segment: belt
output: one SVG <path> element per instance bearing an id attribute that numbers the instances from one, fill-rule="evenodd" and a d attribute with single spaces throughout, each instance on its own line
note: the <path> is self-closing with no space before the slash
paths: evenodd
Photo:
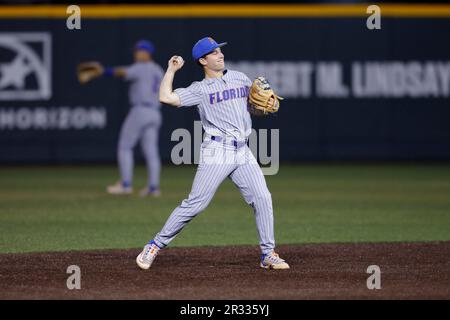
<path id="1" fill-rule="evenodd" d="M 139 106 L 152 108 L 157 106 L 156 105 L 152 103 L 137 103 L 139 104 L 134 104 L 134 106 Z"/>
<path id="2" fill-rule="evenodd" d="M 230 141 L 229 145 L 234 146 L 236 148 L 240 148 L 247 144 L 248 139 L 245 139 L 245 141 L 238 141 L 233 139 L 233 140 Z M 221 138 L 223 137 L 217 136 L 211 136 L 211 140 L 218 142 L 220 142 L 225 139 Z"/>

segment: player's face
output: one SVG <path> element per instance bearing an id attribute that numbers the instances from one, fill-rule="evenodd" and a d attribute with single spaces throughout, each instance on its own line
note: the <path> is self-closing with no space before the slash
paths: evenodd
<path id="1" fill-rule="evenodd" d="M 136 62 L 145 62 L 151 60 L 151 56 L 150 53 L 145 50 L 136 50 L 134 53 L 134 58 Z"/>
<path id="2" fill-rule="evenodd" d="M 221 48 L 216 48 L 215 50 L 206 56 L 205 57 L 206 62 L 207 62 L 206 66 L 210 69 L 216 71 L 220 71 L 224 69 L 225 68 L 224 61 L 224 55 L 221 50 Z"/>

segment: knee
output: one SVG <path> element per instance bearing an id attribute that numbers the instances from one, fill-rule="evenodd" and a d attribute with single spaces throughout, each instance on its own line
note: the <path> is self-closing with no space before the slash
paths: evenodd
<path id="1" fill-rule="evenodd" d="M 147 156 L 152 157 L 157 157 L 158 151 L 158 146 L 156 145 L 152 145 L 148 144 L 146 145 L 142 145 L 142 149 Z"/>
<path id="2" fill-rule="evenodd" d="M 125 151 L 132 150 L 133 148 L 132 144 L 131 144 L 124 139 L 120 139 L 118 145 L 118 150 L 120 151 L 124 150 Z"/>
<path id="3" fill-rule="evenodd" d="M 182 204 L 181 205 L 182 208 L 189 208 L 195 211 L 199 212 L 204 210 L 208 205 L 210 201 L 209 201 L 207 197 L 201 196 L 194 196 L 190 195 L 187 199 L 183 200 Z"/>
<path id="4" fill-rule="evenodd" d="M 271 200 L 272 198 L 271 193 L 266 188 L 266 190 L 259 192 L 256 194 L 256 198 L 262 200 Z"/>

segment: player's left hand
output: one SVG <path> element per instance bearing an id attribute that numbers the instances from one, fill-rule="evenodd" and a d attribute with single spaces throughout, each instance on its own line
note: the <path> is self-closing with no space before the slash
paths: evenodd
<path id="1" fill-rule="evenodd" d="M 100 63 L 96 61 L 93 61 L 89 62 L 83 62 L 78 64 L 77 69 L 77 75 L 78 79 L 81 84 L 84 84 L 102 75 L 104 71 L 104 68 L 101 63 Z"/>
<path id="2" fill-rule="evenodd" d="M 277 99 L 276 101 L 273 97 L 270 97 L 267 104 L 268 104 L 268 108 L 273 109 L 274 109 L 278 106 L 275 105 L 279 103 Z"/>

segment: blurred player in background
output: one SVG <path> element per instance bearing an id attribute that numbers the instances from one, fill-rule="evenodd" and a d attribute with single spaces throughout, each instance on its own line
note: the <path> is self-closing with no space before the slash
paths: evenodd
<path id="1" fill-rule="evenodd" d="M 134 159 L 133 150 L 139 140 L 146 160 L 148 172 L 148 184 L 140 193 L 141 196 L 160 196 L 160 176 L 161 164 L 158 145 L 159 137 L 159 131 L 162 121 L 159 98 L 159 91 L 160 83 L 164 73 L 163 69 L 153 61 L 154 45 L 149 41 L 141 40 L 134 46 L 134 63 L 126 67 L 103 67 L 100 63 L 96 62 L 83 63 L 79 65 L 79 80 L 83 83 L 100 76 L 111 76 L 118 77 L 130 82 L 129 97 L 131 108 L 122 126 L 118 144 L 117 154 L 121 178 L 117 183 L 107 187 L 107 193 L 115 195 L 132 194 Z"/>

